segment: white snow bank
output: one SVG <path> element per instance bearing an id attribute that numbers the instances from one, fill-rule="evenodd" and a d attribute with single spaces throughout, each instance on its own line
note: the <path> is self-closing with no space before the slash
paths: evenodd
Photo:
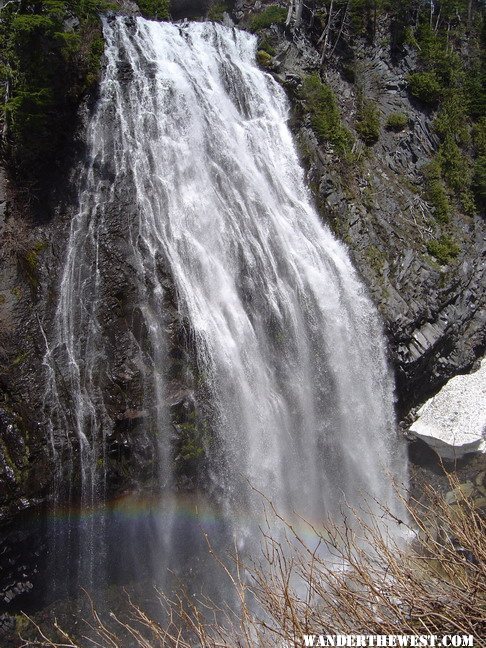
<path id="1" fill-rule="evenodd" d="M 472 374 L 457 376 L 448 381 L 436 396 L 425 403 L 418 412 L 418 418 L 409 429 L 411 433 L 424 441 L 438 453 L 443 459 L 458 459 L 468 452 L 486 451 L 486 359 L 483 359 L 479 370 Z"/>

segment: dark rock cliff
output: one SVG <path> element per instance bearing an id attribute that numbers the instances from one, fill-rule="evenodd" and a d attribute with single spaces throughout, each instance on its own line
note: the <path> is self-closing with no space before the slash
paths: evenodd
<path id="1" fill-rule="evenodd" d="M 440 236 L 440 225 L 422 194 L 423 168 L 434 156 L 439 142 L 433 128 L 434 112 L 417 104 L 408 93 L 406 77 L 415 68 L 414 51 L 405 45 L 398 56 L 390 42 L 390 25 L 385 17 L 377 27 L 373 43 L 363 36 L 348 40 L 344 33 L 336 49 L 321 63 L 321 29 L 306 15 L 299 27 L 268 26 L 258 36 L 271 40 L 273 53 L 264 59 L 269 71 L 287 88 L 292 108 L 291 122 L 314 197 L 322 217 L 349 247 L 355 263 L 381 313 L 396 376 L 398 411 L 400 419 L 455 374 L 467 371 L 484 352 L 485 337 L 484 214 L 454 210 L 448 227 L 461 247 L 457 256 L 441 264 L 429 253 L 428 242 Z M 46 201 L 32 213 L 29 199 L 4 171 L 0 178 L 0 498 L 0 604 L 9 610 L 25 604 L 45 564 L 46 544 L 43 510 L 50 498 L 53 468 L 51 448 L 47 433 L 44 359 L 47 332 L 52 324 L 59 275 L 69 223 L 76 201 L 73 189 L 78 171 L 75 167 L 58 180 Z M 143 322 L 136 326 L 136 277 L 131 275 L 130 253 L 124 241 L 129 209 L 121 200 L 110 224 L 111 245 L 104 250 L 105 276 L 111 277 L 105 322 L 111 352 L 107 369 L 106 402 L 110 402 L 109 414 L 114 422 L 109 451 L 108 482 L 111 495 L 142 485 L 147 488 L 154 484 L 156 447 L 144 423 L 153 404 L 146 400 L 144 388 L 151 350 L 143 348 Z M 178 314 L 176 300 L 167 275 L 167 324 L 170 362 L 166 368 L 174 433 L 179 440 L 180 487 L 193 487 L 200 457 L 192 435 L 204 396 L 200 394 L 185 327 Z M 361 94 L 374 102 L 381 125 L 378 140 L 368 147 L 356 138 L 352 165 L 346 163 L 331 144 L 322 145 L 312 127 L 298 90 L 306 76 L 318 71 L 335 93 L 345 126 L 355 135 Z M 230 13 L 243 28 L 262 7 L 261 2 L 237 2 Z M 408 119 L 399 131 L 384 126 L 392 113 L 404 113 Z M 191 2 L 191 14 L 206 13 L 207 7 Z"/>

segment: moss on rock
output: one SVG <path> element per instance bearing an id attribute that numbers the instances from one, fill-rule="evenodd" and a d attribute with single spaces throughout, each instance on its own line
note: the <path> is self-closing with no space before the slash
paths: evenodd
<path id="1" fill-rule="evenodd" d="M 259 64 L 263 67 L 270 67 L 272 63 L 272 56 L 265 51 L 263 50 L 258 50 L 257 53 L 256 57 Z"/>
<path id="2" fill-rule="evenodd" d="M 427 243 L 427 251 L 442 264 L 448 264 L 456 258 L 460 252 L 460 247 L 450 236 L 442 235 L 439 239 L 435 239 Z"/>
<path id="3" fill-rule="evenodd" d="M 403 113 L 399 112 L 393 112 L 388 116 L 386 124 L 387 129 L 395 132 L 399 132 L 403 130 L 409 123 L 409 119 L 407 115 Z"/>
<path id="4" fill-rule="evenodd" d="M 335 95 L 331 88 L 326 84 L 322 82 L 318 74 L 312 74 L 305 78 L 299 93 L 303 103 L 305 111 L 309 113 L 312 129 L 321 143 L 327 142 L 333 145 L 340 154 L 350 153 L 353 139 L 351 133 L 343 124 Z"/>
<path id="5" fill-rule="evenodd" d="M 376 103 L 359 93 L 358 98 L 356 130 L 360 138 L 367 146 L 371 146 L 378 141 L 380 134 L 380 118 L 378 109 Z"/>
<path id="6" fill-rule="evenodd" d="M 98 13 L 110 6 L 103 0 L 29 0 L 19 5 L 9 2 L 3 9 L 0 24 L 0 80 L 6 87 L 3 109 L 5 125 L 3 146 L 9 169 L 18 179 L 27 181 L 31 193 L 46 188 L 47 178 L 54 175 L 72 141 L 72 134 L 76 124 L 76 112 L 80 101 L 95 83 L 99 73 L 99 61 L 104 48 Z"/>

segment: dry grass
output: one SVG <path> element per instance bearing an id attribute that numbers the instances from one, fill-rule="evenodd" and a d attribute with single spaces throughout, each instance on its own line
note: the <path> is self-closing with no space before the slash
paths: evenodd
<path id="1" fill-rule="evenodd" d="M 473 635 L 475 648 L 485 646 L 486 628 L 486 527 L 484 518 L 471 499 L 462 495 L 456 478 L 451 476 L 451 486 L 458 490 L 458 504 L 450 506 L 440 494 L 428 487 L 427 503 L 405 502 L 410 522 L 394 520 L 410 539 L 405 543 L 393 539 L 383 522 L 391 515 L 386 511 L 370 518 L 350 509 L 346 517 L 360 523 L 328 523 L 324 531 L 308 527 L 314 536 L 312 545 L 289 523 L 285 523 L 285 536 L 279 540 L 262 530 L 262 560 L 245 566 L 236 552 L 231 569 L 221 557 L 214 556 L 217 566 L 232 585 L 239 604 L 236 609 L 201 598 L 196 601 L 184 592 L 172 598 L 157 593 L 165 615 L 163 623 L 155 622 L 135 601 L 129 600 L 129 616 L 122 619 L 112 614 L 102 619 L 93 605 L 84 635 L 74 639 L 57 625 L 47 631 L 37 626 L 38 639 L 21 645 L 73 648 L 89 646 L 118 647 L 224 648 L 270 646 L 302 646 L 302 634 L 350 634 Z M 270 506 L 271 514 L 283 521 Z"/>

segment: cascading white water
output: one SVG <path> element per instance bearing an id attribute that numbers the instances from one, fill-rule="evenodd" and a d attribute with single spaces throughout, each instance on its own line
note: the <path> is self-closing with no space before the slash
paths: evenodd
<path id="1" fill-rule="evenodd" d="M 120 18 L 105 20 L 106 66 L 101 84 L 100 97 L 89 126 L 87 172 L 80 189 L 80 210 L 72 223 L 57 310 L 55 330 L 46 362 L 50 369 L 49 400 L 53 405 L 53 445 L 57 429 L 73 429 L 79 442 L 83 506 L 103 494 L 105 436 L 111 425 L 97 374 L 107 360 L 99 314 L 103 312 L 103 269 L 98 252 L 125 182 L 127 192 L 118 208 L 134 210 L 127 236 L 139 281 L 139 301 L 153 348 L 152 385 L 158 404 L 155 425 L 159 435 L 161 471 L 170 476 L 171 454 L 164 402 L 163 364 L 164 360 L 163 288 L 155 259 L 163 259 L 174 282 L 181 316 L 190 323 L 199 369 L 207 384 L 214 413 L 212 428 L 217 442 L 208 446 L 212 495 L 241 539 L 246 529 L 235 521 L 243 510 L 247 517 L 260 514 L 259 490 L 283 512 L 297 511 L 312 520 L 337 510 L 344 499 L 355 505 L 363 492 L 386 504 L 394 501 L 386 471 L 397 473 L 404 459 L 394 432 L 392 388 L 379 321 L 343 247 L 320 221 L 314 209 L 287 123 L 289 109 L 283 88 L 255 64 L 256 36 L 211 23 L 171 24 Z M 68 405 L 61 407 L 63 390 L 69 393 Z"/>

